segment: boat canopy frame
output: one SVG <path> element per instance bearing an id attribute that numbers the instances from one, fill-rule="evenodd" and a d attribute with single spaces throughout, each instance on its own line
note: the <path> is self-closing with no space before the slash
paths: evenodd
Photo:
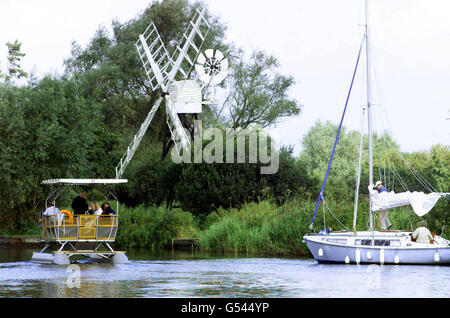
<path id="1" fill-rule="evenodd" d="M 69 188 L 73 186 L 101 185 L 107 194 L 108 192 L 117 203 L 117 214 L 119 214 L 118 208 L 119 202 L 117 195 L 106 185 L 114 185 L 127 183 L 129 181 L 126 179 L 46 179 L 48 180 L 43 180 L 41 184 L 54 186 L 50 193 L 46 198 L 45 204 L 45 208 L 48 208 L 48 201 L 55 201 Z M 107 201 L 109 197 L 102 192 L 102 191 L 98 190 L 103 196 Z"/>

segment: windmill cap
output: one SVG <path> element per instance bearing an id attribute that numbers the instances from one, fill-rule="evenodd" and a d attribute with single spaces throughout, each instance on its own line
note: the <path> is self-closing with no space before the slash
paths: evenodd
<path id="1" fill-rule="evenodd" d="M 375 187 L 379 187 L 377 186 L 384 184 L 380 181 L 377 181 L 375 185 Z"/>

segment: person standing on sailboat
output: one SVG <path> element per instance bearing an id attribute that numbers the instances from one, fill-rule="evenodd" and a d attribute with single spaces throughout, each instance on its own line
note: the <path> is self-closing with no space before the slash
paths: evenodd
<path id="1" fill-rule="evenodd" d="M 379 218 L 378 224 L 379 222 L 381 226 L 381 230 L 388 230 L 392 228 L 392 225 L 388 217 L 388 212 L 386 209 L 383 213 L 383 211 L 378 212 Z M 375 185 L 374 190 L 377 190 L 379 194 L 380 193 L 385 192 L 389 193 L 386 187 L 384 187 L 382 182 L 381 181 L 377 181 Z"/>

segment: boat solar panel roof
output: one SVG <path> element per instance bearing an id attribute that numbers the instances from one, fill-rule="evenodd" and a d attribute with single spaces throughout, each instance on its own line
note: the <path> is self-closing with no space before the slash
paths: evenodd
<path id="1" fill-rule="evenodd" d="M 42 181 L 42 184 L 47 185 L 61 184 L 78 185 L 100 184 L 119 184 L 126 183 L 129 181 L 126 179 L 48 179 L 50 180 L 46 180 Z"/>

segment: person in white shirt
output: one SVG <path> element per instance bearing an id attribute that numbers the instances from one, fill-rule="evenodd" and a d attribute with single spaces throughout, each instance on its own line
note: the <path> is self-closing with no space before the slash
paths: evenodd
<path id="1" fill-rule="evenodd" d="M 55 202 L 51 202 L 49 207 L 44 211 L 43 215 L 46 216 L 53 216 L 62 214 L 60 210 L 60 209 L 55 206 Z"/>
<path id="2" fill-rule="evenodd" d="M 99 216 L 103 214 L 103 210 L 101 209 L 99 204 L 95 202 L 94 204 L 93 202 L 92 208 L 93 214 Z"/>
<path id="3" fill-rule="evenodd" d="M 386 210 L 384 211 L 380 211 L 378 212 L 379 220 L 378 222 L 381 226 L 381 230 L 390 230 L 393 226 L 390 221 L 388 215 L 388 211 Z M 388 193 L 388 191 L 381 181 L 377 181 L 374 187 L 371 183 L 371 185 L 369 185 L 369 192 L 373 195 L 377 195 L 383 193 Z"/>
<path id="4" fill-rule="evenodd" d="M 427 224 L 428 223 L 424 220 L 420 222 L 420 227 L 415 230 L 411 235 L 414 240 L 415 238 L 415 242 L 418 243 L 426 244 L 430 244 L 430 241 L 433 241 L 434 239 L 430 231 L 426 228 Z"/>
<path id="5" fill-rule="evenodd" d="M 55 202 L 51 202 L 48 208 L 44 211 L 43 216 L 48 217 L 48 222 L 50 222 L 50 224 L 56 225 L 56 223 L 60 226 L 64 217 L 64 215 L 60 210 L 60 209 L 55 206 Z"/>

